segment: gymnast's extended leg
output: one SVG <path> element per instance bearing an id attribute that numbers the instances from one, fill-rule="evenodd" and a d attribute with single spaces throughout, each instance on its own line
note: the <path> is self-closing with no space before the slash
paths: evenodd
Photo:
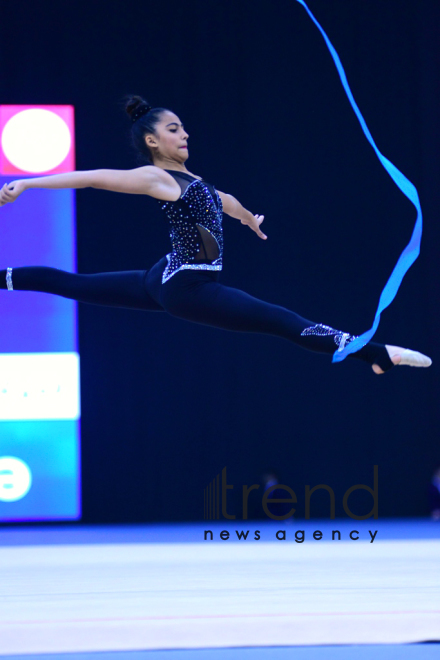
<path id="1" fill-rule="evenodd" d="M 63 297 L 90 304 L 153 311 L 163 311 L 162 307 L 150 296 L 145 287 L 145 280 L 148 270 L 141 270 L 110 272 L 87 274 L 72 273 L 51 267 L 35 266 L 29 267 L 17 267 L 0 270 L 0 288 L 12 291 L 35 291 L 55 294 Z"/>
<path id="2" fill-rule="evenodd" d="M 289 340 L 308 350 L 332 354 L 341 346 L 348 344 L 354 337 L 348 333 L 336 330 L 324 324 L 307 320 L 289 309 L 262 301 L 240 290 L 217 283 L 217 273 L 210 271 L 195 271 L 185 270 L 177 273 L 161 286 L 159 302 L 169 313 L 183 319 L 233 331 L 261 333 L 275 335 Z M 389 351 L 385 345 L 369 342 L 366 346 L 349 356 L 370 363 L 376 373 L 381 373 L 390 369 L 397 363 L 413 364 L 413 366 L 428 366 L 431 362 L 429 358 L 413 351 L 408 351 L 403 357 L 393 350 Z M 407 361 L 411 357 L 416 360 L 415 356 L 420 356 L 429 362 L 417 364 Z M 407 350 L 399 347 L 387 347 L 392 349 Z M 150 284 L 148 276 L 145 283 Z"/>

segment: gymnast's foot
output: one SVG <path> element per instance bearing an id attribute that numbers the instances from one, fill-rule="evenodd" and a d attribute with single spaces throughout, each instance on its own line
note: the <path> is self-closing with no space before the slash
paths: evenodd
<path id="1" fill-rule="evenodd" d="M 404 366 L 404 365 L 416 367 L 428 367 L 432 364 L 432 360 L 428 357 L 419 352 L 397 346 L 385 345 L 390 358 L 394 365 L 399 365 Z M 377 374 L 383 374 L 384 372 L 377 364 L 373 364 L 372 367 L 373 371 Z"/>

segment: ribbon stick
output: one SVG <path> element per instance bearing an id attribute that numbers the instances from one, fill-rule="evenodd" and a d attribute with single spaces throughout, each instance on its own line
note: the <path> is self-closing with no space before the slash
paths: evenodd
<path id="1" fill-rule="evenodd" d="M 419 255 L 422 232 L 422 212 L 417 189 L 378 149 L 351 92 L 342 64 L 338 55 L 323 29 L 308 8 L 304 0 L 297 0 L 306 10 L 312 20 L 322 34 L 335 63 L 344 89 L 366 137 L 375 151 L 381 163 L 399 188 L 414 205 L 417 211 L 417 216 L 410 241 L 401 254 L 381 294 L 372 327 L 361 335 L 357 337 L 340 351 L 335 351 L 332 362 L 340 362 L 348 355 L 357 351 L 370 341 L 376 331 L 379 324 L 381 312 L 393 301 L 404 276 Z"/>

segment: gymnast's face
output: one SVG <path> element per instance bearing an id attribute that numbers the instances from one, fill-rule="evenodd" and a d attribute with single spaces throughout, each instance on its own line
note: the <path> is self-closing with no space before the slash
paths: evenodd
<path id="1" fill-rule="evenodd" d="M 162 113 L 161 119 L 156 126 L 156 135 L 149 134 L 145 136 L 146 143 L 152 152 L 155 163 L 160 161 L 166 163 L 173 162 L 184 163 L 188 158 L 188 149 L 187 142 L 189 136 L 178 116 L 169 111 Z"/>

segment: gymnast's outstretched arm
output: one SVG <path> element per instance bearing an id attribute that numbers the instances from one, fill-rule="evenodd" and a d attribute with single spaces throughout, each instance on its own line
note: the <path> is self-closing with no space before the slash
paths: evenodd
<path id="1" fill-rule="evenodd" d="M 33 178 L 16 180 L 5 184 L 0 190 L 0 206 L 13 202 L 25 191 L 32 188 L 57 189 L 73 189 L 89 187 L 111 191 L 132 194 L 145 194 L 164 201 L 175 201 L 180 195 L 180 190 L 176 190 L 178 186 L 172 177 L 161 168 L 151 165 L 128 170 L 121 170 L 101 169 L 85 171 L 77 171 Z M 241 223 L 250 227 L 261 238 L 265 240 L 267 236 L 261 231 L 260 226 L 264 219 L 264 215 L 255 215 L 243 207 L 239 201 L 232 195 L 217 191 L 221 198 L 224 212 L 232 217 L 240 219 Z"/>
<path id="2" fill-rule="evenodd" d="M 13 181 L 4 185 L 0 191 L 0 206 L 13 202 L 25 191 L 32 188 L 58 189 L 73 188 L 84 188 L 89 187 L 117 192 L 133 194 L 146 194 L 158 199 L 172 201 L 176 200 L 176 191 L 177 185 L 170 175 L 157 166 L 143 166 L 129 170 L 121 170 L 101 169 L 85 171 L 78 171 Z"/>
<path id="3" fill-rule="evenodd" d="M 222 201 L 223 211 L 228 215 L 234 218 L 240 219 L 241 223 L 248 226 L 259 235 L 258 236 L 263 239 L 267 239 L 267 236 L 260 230 L 260 226 L 264 219 L 264 215 L 255 215 L 243 207 L 241 203 L 233 196 L 229 194 L 217 191 Z"/>

